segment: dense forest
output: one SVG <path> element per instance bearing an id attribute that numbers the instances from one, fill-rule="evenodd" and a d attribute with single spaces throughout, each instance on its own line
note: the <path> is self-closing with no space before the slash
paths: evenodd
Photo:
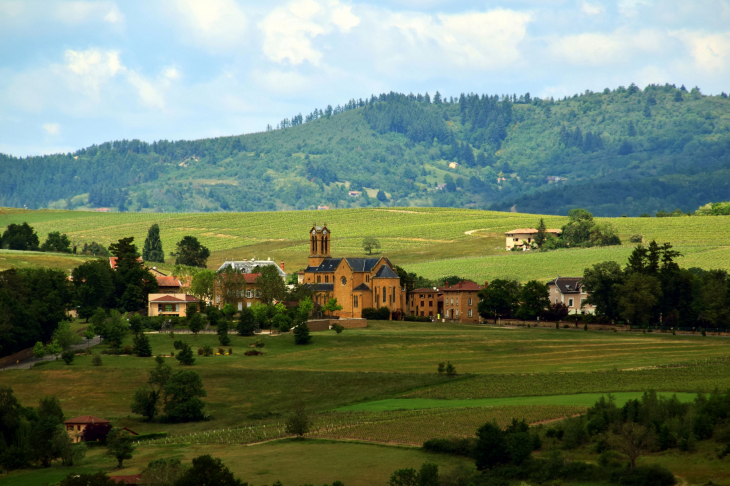
<path id="1" fill-rule="evenodd" d="M 453 206 L 565 215 L 573 207 L 584 207 L 598 216 L 637 215 L 677 209 L 690 212 L 708 203 L 730 199 L 730 101 L 725 94 L 707 97 L 697 88 L 651 85 L 642 90 L 634 85 L 558 99 L 543 99 L 529 96 L 464 94 L 454 97 L 390 93 L 293 116 L 260 133 L 203 140 L 147 143 L 136 140 L 108 142 L 67 154 L 20 158 L 0 154 L 0 206 L 83 209 L 105 207 L 123 211 L 244 211 L 376 206 Z"/>

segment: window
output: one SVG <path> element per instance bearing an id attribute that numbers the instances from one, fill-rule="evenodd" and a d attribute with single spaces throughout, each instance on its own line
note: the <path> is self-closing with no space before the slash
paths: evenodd
<path id="1" fill-rule="evenodd" d="M 358 297 L 356 294 L 353 299 L 353 305 L 356 309 L 358 306 Z"/>
<path id="2" fill-rule="evenodd" d="M 238 309 L 240 312 L 243 308 L 243 304 L 242 302 L 238 302 Z"/>
<path id="3" fill-rule="evenodd" d="M 468 309 L 468 317 L 471 318 L 472 316 L 472 309 Z"/>
<path id="4" fill-rule="evenodd" d="M 347 278 L 344 276 L 342 276 L 341 279 L 341 283 L 343 286 L 347 284 Z"/>
<path id="5" fill-rule="evenodd" d="M 456 305 L 459 305 L 459 298 L 456 298 Z"/>
<path id="6" fill-rule="evenodd" d="M 429 307 L 433 307 L 433 302 L 431 299 L 429 302 Z"/>
<path id="7" fill-rule="evenodd" d="M 420 311 L 420 316 L 423 317 L 424 315 L 424 311 Z"/>
<path id="8" fill-rule="evenodd" d="M 457 309 L 455 309 L 455 317 L 457 317 L 458 319 L 459 314 L 459 310 Z"/>
<path id="9" fill-rule="evenodd" d="M 385 303 L 387 302 L 387 290 L 385 286 L 383 286 L 382 298 L 382 302 Z"/>
<path id="10" fill-rule="evenodd" d="M 568 307 L 573 307 L 573 299 L 571 298 L 570 297 Z"/>
<path id="11" fill-rule="evenodd" d="M 165 304 L 165 312 L 174 312 L 174 304 Z"/>
<path id="12" fill-rule="evenodd" d="M 424 294 L 420 294 L 419 297 L 422 299 L 424 299 Z"/>
<path id="13" fill-rule="evenodd" d="M 472 304 L 472 298 L 469 298 L 468 301 L 468 305 L 471 306 Z"/>
<path id="14" fill-rule="evenodd" d="M 421 307 L 424 307 L 425 305 L 424 301 L 421 301 L 420 304 Z"/>
<path id="15" fill-rule="evenodd" d="M 317 283 L 321 283 L 321 277 L 319 274 L 317 277 Z"/>
<path id="16" fill-rule="evenodd" d="M 247 302 L 247 306 L 246 304 L 247 307 L 251 307 L 252 303 L 251 302 Z"/>
<path id="17" fill-rule="evenodd" d="M 261 290 L 259 289 L 255 289 L 255 296 L 256 298 L 260 298 L 261 296 Z"/>
<path id="18" fill-rule="evenodd" d="M 325 275 L 325 283 L 329 283 L 329 276 L 327 275 Z"/>
<path id="19" fill-rule="evenodd" d="M 370 278 L 370 276 L 368 275 L 366 275 L 366 282 L 369 282 Z"/>

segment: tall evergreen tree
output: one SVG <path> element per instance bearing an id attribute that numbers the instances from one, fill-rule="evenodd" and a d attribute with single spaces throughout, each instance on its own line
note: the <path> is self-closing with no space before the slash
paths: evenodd
<path id="1" fill-rule="evenodd" d="M 142 255 L 143 260 L 151 262 L 155 262 L 164 263 L 164 253 L 160 236 L 160 232 L 158 224 L 155 223 L 149 228 L 147 237 L 144 243 Z"/>

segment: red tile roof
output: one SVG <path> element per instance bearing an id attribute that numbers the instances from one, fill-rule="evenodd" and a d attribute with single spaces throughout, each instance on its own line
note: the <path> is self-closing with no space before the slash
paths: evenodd
<path id="1" fill-rule="evenodd" d="M 484 287 L 482 286 L 470 281 L 463 281 L 453 286 L 446 286 L 439 289 L 442 292 L 450 292 L 473 291 L 479 291 Z"/>
<path id="2" fill-rule="evenodd" d="M 150 302 L 163 303 L 170 303 L 191 302 L 199 302 L 199 298 L 198 300 L 195 296 L 185 295 L 185 299 L 181 299 L 171 295 L 169 296 L 163 296 L 155 299 Z"/>
<path id="3" fill-rule="evenodd" d="M 83 415 L 81 416 L 67 420 L 63 423 L 68 424 L 106 424 L 110 423 L 109 421 L 104 419 L 88 415 Z"/>
<path id="4" fill-rule="evenodd" d="M 136 485 L 141 484 L 141 473 L 136 475 L 121 475 L 109 476 L 110 479 L 117 483 L 121 482 L 126 485 Z"/>
<path id="5" fill-rule="evenodd" d="M 427 293 L 432 292 L 430 293 L 437 292 L 439 291 L 432 288 L 417 288 L 407 293 Z"/>
<path id="6" fill-rule="evenodd" d="M 180 281 L 173 276 L 155 276 L 159 287 L 181 287 L 182 285 Z"/>
<path id="7" fill-rule="evenodd" d="M 109 260 L 111 268 L 114 269 L 116 268 L 116 263 L 118 259 L 118 257 L 109 257 Z M 138 262 L 143 263 L 143 259 L 138 257 L 137 260 Z"/>

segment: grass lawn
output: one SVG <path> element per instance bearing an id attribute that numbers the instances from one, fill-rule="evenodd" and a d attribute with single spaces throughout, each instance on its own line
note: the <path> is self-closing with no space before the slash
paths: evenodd
<path id="1" fill-rule="evenodd" d="M 492 407 L 526 405 L 566 405 L 591 407 L 602 397 L 607 395 L 602 393 L 587 393 L 589 394 L 565 395 L 552 395 L 528 397 L 470 399 L 440 399 L 412 398 L 388 399 L 351 405 L 338 408 L 337 411 L 368 411 L 375 412 L 380 411 L 446 408 L 477 407 Z M 635 392 L 619 392 L 611 395 L 615 397 L 617 406 L 622 406 L 630 400 L 640 398 L 643 393 Z M 681 401 L 686 402 L 693 401 L 697 395 L 693 393 L 676 393 L 677 398 Z M 658 394 L 667 398 L 672 397 L 673 393 L 664 392 Z"/>
<path id="2" fill-rule="evenodd" d="M 102 456 L 102 450 L 91 450 L 80 466 L 65 468 L 55 465 L 51 468 L 17 471 L 5 477 L 0 476 L 0 483 L 4 486 L 41 486 L 58 481 L 70 473 L 91 472 L 102 470 L 110 474 L 130 475 L 140 473 L 149 462 L 158 458 L 176 457 L 188 464 L 192 458 L 205 454 L 220 458 L 234 472 L 235 476 L 252 486 L 270 485 L 279 479 L 285 486 L 297 486 L 301 484 L 323 484 L 339 480 L 350 486 L 385 484 L 394 470 L 411 467 L 418 469 L 425 462 L 438 463 L 440 472 L 447 472 L 458 467 L 475 467 L 470 459 L 425 453 L 417 448 L 322 440 L 283 440 L 248 446 L 244 445 L 222 446 L 218 445 L 162 446 L 142 446 L 137 449 L 132 459 L 125 462 L 123 470 L 115 470 L 116 461 Z"/>

